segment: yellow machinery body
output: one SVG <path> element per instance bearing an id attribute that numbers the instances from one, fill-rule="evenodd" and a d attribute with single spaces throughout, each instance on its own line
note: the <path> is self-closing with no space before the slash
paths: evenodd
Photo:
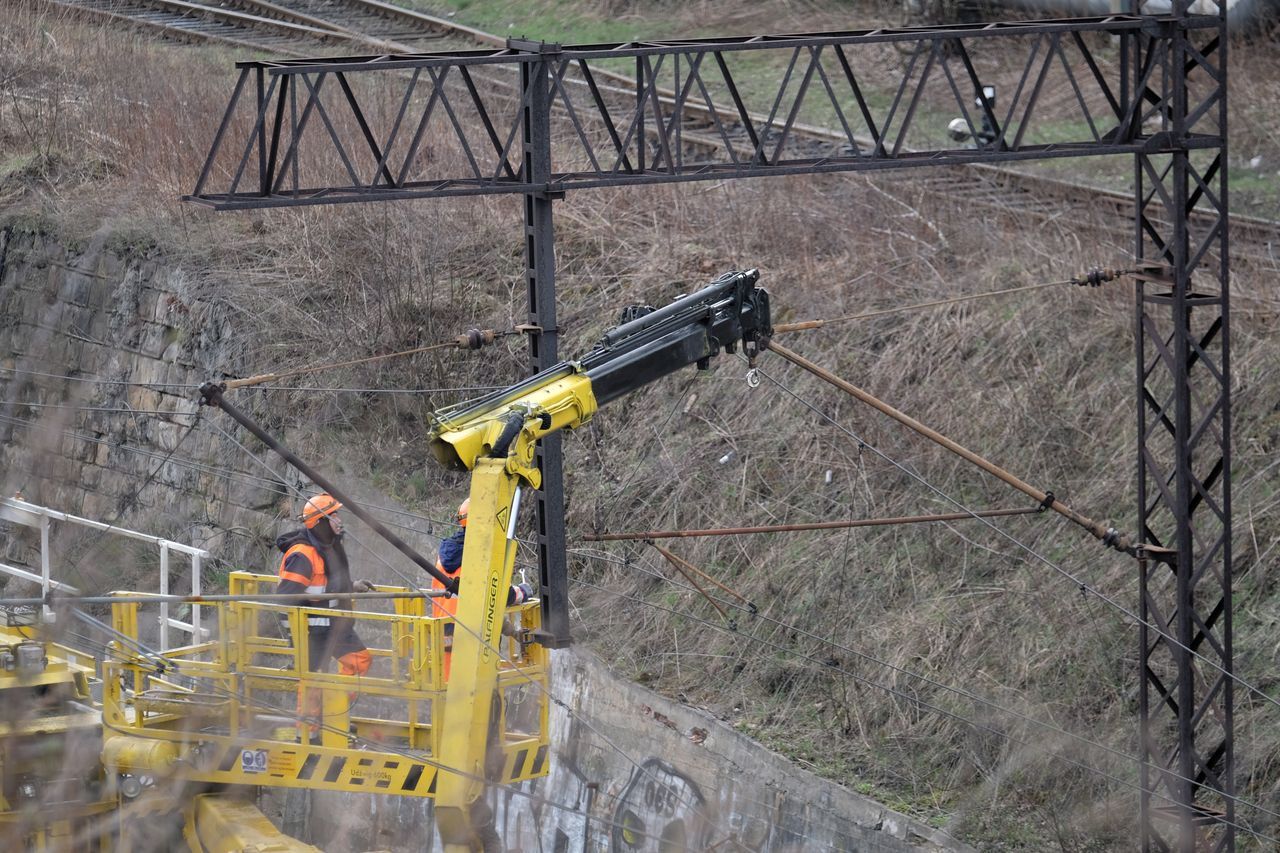
<path id="1" fill-rule="evenodd" d="M 211 794 L 195 795 L 186 807 L 184 816 L 183 835 L 190 849 L 199 853 L 241 853 L 248 850 L 257 853 L 322 853 L 321 849 L 299 841 L 281 833 L 266 816 L 247 802 Z"/>
<path id="2" fill-rule="evenodd" d="M 104 777 L 98 757 L 102 743 L 100 717 L 91 700 L 90 681 L 95 673 L 95 659 L 71 648 L 39 639 L 36 624 L 20 625 L 0 626 L 0 781 L 0 846 L 7 850 L 33 849 L 103 851 L 114 849 L 109 837 L 97 831 L 103 819 L 116 807 L 116 798 L 104 786 Z"/>
<path id="3" fill-rule="evenodd" d="M 157 814 L 179 818 L 187 845 L 194 851 L 268 850 L 311 851 L 317 849 L 280 834 L 249 800 L 256 785 L 435 798 L 445 766 L 444 719 L 449 683 L 444 674 L 448 617 L 430 617 L 427 597 L 395 599 L 393 612 L 349 612 L 374 658 L 369 672 L 359 677 L 307 670 L 307 609 L 253 602 L 254 594 L 275 592 L 276 576 L 236 572 L 229 577 L 230 592 L 246 600 L 199 605 L 216 612 L 217 639 L 160 653 L 144 652 L 147 640 L 139 626 L 153 624 L 158 606 L 134 601 L 111 605 L 111 626 L 116 635 L 103 662 L 61 644 L 35 641 L 37 626 L 0 630 L 0 701 L 7 712 L 0 726 L 0 840 L 6 849 L 41 851 L 144 849 L 147 841 L 135 836 L 138 820 Z M 540 613 L 536 599 L 509 612 L 516 637 L 498 637 L 495 669 L 498 713 L 485 741 L 499 780 L 512 783 L 545 775 L 549 769 L 547 734 L 547 651 L 520 639 L 538 628 Z M 322 715 L 299 722 L 296 703 L 299 689 L 322 693 Z M 102 703 L 91 699 L 90 683 L 100 667 Z M 378 592 L 409 592 L 403 587 L 379 586 Z M 282 617 L 294 642 L 281 631 Z"/>

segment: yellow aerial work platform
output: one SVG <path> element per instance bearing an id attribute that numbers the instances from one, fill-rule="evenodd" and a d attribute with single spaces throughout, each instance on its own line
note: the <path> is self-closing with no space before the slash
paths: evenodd
<path id="1" fill-rule="evenodd" d="M 277 577 L 236 571 L 229 578 L 229 593 L 245 599 L 199 606 L 216 608 L 217 639 L 156 654 L 139 651 L 139 601 L 112 604 L 112 628 L 121 635 L 103 666 L 104 759 L 112 771 L 211 783 L 287 787 L 430 797 L 436 792 L 445 697 L 446 626 L 453 618 L 428 616 L 429 598 L 395 598 L 393 613 L 345 611 L 374 658 L 368 674 L 357 676 L 308 671 L 307 614 L 333 615 L 336 611 L 254 602 L 252 596 L 275 591 Z M 508 610 L 515 634 L 501 639 L 496 715 L 490 731 L 487 782 L 510 783 L 547 775 L 548 653 L 540 644 L 519 641 L 538 628 L 540 613 L 536 600 Z M 299 689 L 322 692 L 321 717 L 298 720 L 296 699 Z M 412 593 L 404 587 L 378 586 L 376 592 Z M 318 725 L 318 744 L 307 729 Z"/>
<path id="2" fill-rule="evenodd" d="M 294 595 L 272 600 L 276 576 L 232 573 L 227 596 L 193 596 L 186 601 L 216 612 L 216 640 L 151 652 L 140 633 L 140 608 L 168 603 L 169 597 L 119 593 L 110 599 L 113 638 L 103 662 L 101 774 L 121 813 L 183 812 L 185 836 L 194 851 L 220 853 L 273 833 L 264 820 L 245 825 L 243 803 L 196 795 L 200 786 L 273 786 L 436 798 L 436 828 L 448 853 L 502 850 L 484 794 L 489 784 L 519 782 L 548 773 L 548 651 L 540 644 L 541 602 L 509 606 L 521 489 L 542 486 L 535 448 L 540 438 L 587 423 L 599 406 L 692 363 L 704 368 L 717 353 L 743 345 L 752 359 L 771 333 L 768 295 L 754 270 L 725 273 L 706 287 L 660 308 L 633 306 L 584 359 L 559 363 L 509 388 L 434 414 L 431 429 L 432 450 L 443 463 L 470 472 L 470 519 L 459 581 L 447 578 L 225 400 L 221 383 L 201 385 L 202 402 L 220 408 L 336 498 L 458 597 L 458 618 L 427 616 L 429 593 L 397 587 L 377 587 L 394 606 L 392 614 L 298 607 Z M 308 671 L 308 615 L 349 618 L 374 657 L 371 670 L 360 676 Z M 299 719 L 300 694 L 322 696 L 320 717 Z M 446 650 L 450 623 L 454 646 Z"/>

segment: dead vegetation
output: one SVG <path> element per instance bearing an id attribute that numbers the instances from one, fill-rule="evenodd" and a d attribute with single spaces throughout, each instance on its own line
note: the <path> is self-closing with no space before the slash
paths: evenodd
<path id="1" fill-rule="evenodd" d="M 822 773 L 947 828 L 983 849 L 1108 850 L 1133 844 L 1134 790 L 1136 725 L 1136 642 L 1133 622 L 1095 595 L 1080 596 L 1079 581 L 1129 607 L 1136 600 L 1134 567 L 1052 516 L 1021 517 L 989 526 L 971 523 L 680 541 L 672 549 L 760 606 L 727 624 L 648 547 L 578 543 L 583 532 L 762 524 L 919 514 L 1026 504 L 1001 486 L 810 377 L 766 357 L 762 387 L 748 389 L 741 360 L 722 356 L 708 373 L 684 373 L 618 402 L 565 442 L 575 635 L 630 677 L 716 713 L 746 733 Z M 144 253 L 190 270 L 188 327 L 225 329 L 207 370 L 246 374 L 419 346 L 477 326 L 505 329 L 525 318 L 518 202 L 508 198 L 216 216 L 175 202 L 191 186 L 231 82 L 229 57 L 75 25 L 24 7 L 1 26 L 0 189 L 11 216 L 39 214 L 69 241 L 107 232 L 121 252 Z M 1045 222 L 951 199 L 909 179 L 836 176 L 579 194 L 556 208 L 562 353 L 584 352 L 628 302 L 661 302 L 731 268 L 760 267 L 782 321 L 832 317 L 1068 277 L 1124 258 L 1129 235 L 1093 231 L 1083 210 Z M 985 302 L 889 315 L 788 337 L 786 344 L 1088 513 L 1130 531 L 1135 526 L 1132 293 L 1126 281 L 1099 290 L 1064 287 Z M 421 437 L 424 414 L 467 393 L 380 394 L 379 389 L 472 388 L 508 383 L 526 361 L 518 340 L 474 356 L 437 353 L 307 377 L 301 388 L 363 388 L 359 394 L 309 390 L 246 394 L 248 408 L 325 466 L 432 519 L 447 516 L 463 480 L 427 465 Z M 1275 269 L 1240 269 L 1232 346 L 1235 372 L 1236 658 L 1240 678 L 1270 692 L 1280 600 L 1275 588 L 1278 418 Z M 1238 787 L 1244 799 L 1277 811 L 1279 731 L 1275 706 L 1237 691 Z M 206 433 L 198 451 L 210 464 L 227 464 L 238 449 Z M 1241 808 L 1241 823 L 1274 833 L 1267 814 Z M 269 546 L 258 538 L 234 555 L 262 562 Z M 174 524 L 157 505 L 136 524 Z M 1244 61 L 1264 77 L 1275 58 Z"/>

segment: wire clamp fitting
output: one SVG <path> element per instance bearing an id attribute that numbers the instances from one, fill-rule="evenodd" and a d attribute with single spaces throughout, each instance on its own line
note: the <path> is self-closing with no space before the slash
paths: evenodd
<path id="1" fill-rule="evenodd" d="M 753 367 L 746 372 L 745 378 L 747 386 L 753 389 L 759 387 L 761 381 L 758 369 Z"/>
<path id="2" fill-rule="evenodd" d="M 1051 508 L 1056 499 L 1055 494 L 1051 491 L 1047 491 L 1044 497 L 1040 503 L 1036 511 L 1042 513 L 1046 510 Z"/>
<path id="3" fill-rule="evenodd" d="M 559 333 L 558 327 L 546 328 L 533 323 L 523 323 L 515 325 L 512 331 L 517 334 L 534 335 L 538 335 L 552 333 Z"/>

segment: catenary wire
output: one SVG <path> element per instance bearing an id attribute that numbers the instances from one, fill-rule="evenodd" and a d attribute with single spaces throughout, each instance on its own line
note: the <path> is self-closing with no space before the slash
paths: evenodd
<path id="1" fill-rule="evenodd" d="M 567 714 L 581 723 L 607 744 L 638 771 L 643 774 L 647 772 L 644 767 L 604 734 L 598 731 L 590 722 L 574 712 L 571 708 L 544 688 L 539 682 L 529 679 L 529 683 L 536 689 L 544 693 L 549 701 L 563 708 Z M 237 440 L 213 421 L 209 421 L 213 426 L 234 444 L 260 464 L 265 465 Z M 455 623 L 489 648 L 499 659 L 506 660 L 502 655 L 500 650 L 490 646 L 470 627 L 459 623 Z M 414 586 L 413 582 L 378 554 L 373 552 L 383 564 L 410 586 Z M 699 810 L 698 803 L 686 802 L 693 810 Z M 294 489 L 297 497 L 304 497 L 299 490 Z"/>
<path id="2" fill-rule="evenodd" d="M 284 496 L 290 493 L 279 481 L 249 473 L 175 456 L 168 461 L 173 465 L 218 476 L 224 479 L 258 483 L 265 490 Z M 161 453 L 130 445 L 107 438 L 95 436 L 64 429 L 60 431 L 62 435 L 86 442 L 100 444 L 148 458 L 161 458 Z M 434 518 L 395 507 L 366 504 L 370 508 L 419 520 L 431 525 L 456 526 L 456 522 Z M 39 428 L 40 424 L 24 419 L 11 416 L 0 415 L 0 421 L 27 429 Z M 422 532 L 417 528 L 384 519 L 384 523 L 409 531 Z"/>
<path id="3" fill-rule="evenodd" d="M 822 642 L 828 643 L 838 648 L 841 648 L 853 654 L 858 655 L 864 657 L 868 657 L 851 649 L 847 649 L 841 646 L 823 638 L 818 637 L 810 634 L 810 636 Z M 1086 740 L 1084 741 L 1096 747 L 1100 748 L 1104 750 L 1109 750 L 1115 752 L 1122 757 L 1129 758 L 1133 758 L 1129 756 L 1125 756 L 1121 753 L 1118 753 L 1118 751 L 1112 750 L 1109 748 L 1099 744 L 1094 744 Z M 553 697 L 548 694 L 548 698 L 565 708 L 568 713 L 572 714 L 572 711 L 565 706 L 560 702 Z M 912 673 L 910 673 L 904 670 L 904 674 L 911 675 L 916 678 L 920 678 L 926 681 L 930 681 L 930 680 L 921 676 L 916 676 Z M 1038 725 L 1050 725 L 1048 724 L 1044 724 L 1039 721 L 1029 718 L 1025 718 L 1030 722 L 1034 723 Z M 766 621 L 774 622 L 779 625 L 783 625 L 785 624 L 777 621 L 778 620 L 773 620 L 766 617 Z M 1060 730 L 1061 733 L 1069 737 L 1079 737 L 1072 735 L 1064 730 Z M 631 760 L 628 756 L 619 749 L 618 748 L 619 754 L 623 755 L 624 758 L 628 758 L 628 760 Z M 1016 713 L 1018 712 L 1012 712 L 1007 709 L 999 709 L 1011 713 L 1015 714 L 1017 716 L 1023 716 Z M 936 685 L 944 689 L 954 690 L 954 688 L 949 688 L 944 685 Z M 584 556 L 599 558 L 597 555 L 584 554 L 581 555 Z M 976 697 L 967 697 L 979 702 L 984 701 Z M 1242 804 L 1248 806 L 1253 805 L 1241 800 L 1240 801 Z M 786 650 L 785 647 L 775 645 L 776 647 L 781 649 Z M 869 658 L 878 663 L 885 663 L 883 662 L 877 661 L 873 658 Z M 606 742 L 609 742 L 608 739 L 601 735 L 602 739 L 606 740 Z M 759 642 L 768 642 L 763 640 L 756 640 Z M 637 763 L 632 760 L 633 766 Z M 241 448 L 248 452 L 246 448 Z M 538 687 L 541 688 L 541 686 L 539 683 Z M 810 632 L 802 632 L 808 634 Z M 884 664 L 884 665 L 892 666 L 888 664 Z M 801 652 L 796 654 L 802 654 Z M 1000 706 L 994 706 L 998 708 Z M 1247 828 L 1246 831 L 1250 831 Z M 616 745 L 614 748 L 617 749 Z M 1258 806 L 1254 808 L 1259 808 Z M 809 656 L 805 656 L 806 658 Z M 1262 810 L 1265 811 L 1265 809 Z M 144 486 L 145 488 L 145 483 Z M 755 639 L 757 638 L 752 638 Z M 992 703 L 987 703 L 990 704 Z M 275 709 L 278 710 L 280 709 Z"/>
<path id="4" fill-rule="evenodd" d="M 1172 637 L 1158 626 L 1143 619 L 1128 608 L 1084 581 L 986 519 L 974 515 L 975 519 L 1005 540 L 1075 584 L 1082 593 L 1088 593 L 1126 616 L 1136 624 L 1154 630 L 1169 644 L 1177 647 L 1276 707 L 1280 709 L 1280 700 L 1267 695 L 1260 689 Z M 762 369 L 756 367 L 759 373 L 780 389 L 838 429 L 853 438 L 860 446 L 866 448 L 913 479 L 957 509 L 972 513 L 969 509 L 915 472 L 888 456 Z"/>
<path id="5" fill-rule="evenodd" d="M 432 767 L 439 771 L 458 774 L 489 787 L 503 789 L 514 795 L 523 797 L 534 803 L 542 804 L 566 813 L 589 818 L 612 828 L 623 828 L 615 821 L 601 818 L 519 787 L 523 783 L 493 782 L 480 775 L 441 764 L 413 751 L 380 741 L 374 741 L 311 718 L 303 718 L 309 722 L 314 721 L 319 729 L 344 736 L 372 749 L 391 753 Z M 135 654 L 152 663 L 163 662 L 167 668 L 181 675 L 180 662 L 164 657 L 129 637 L 116 631 L 95 618 L 90 617 L 90 622 L 116 636 L 120 642 L 133 648 Z M 212 682 L 206 686 L 214 692 L 258 708 L 287 716 L 297 716 L 295 711 L 259 698 L 251 698 Z M 107 644 L 92 642 L 96 646 L 102 648 L 104 653 L 115 652 L 117 661 L 128 664 L 134 662 Z M 113 726 L 103 721 L 103 725 L 119 733 L 128 735 L 133 733 Z M 764 801 L 751 801 L 758 805 L 768 806 Z M 806 835 L 801 835 L 808 840 L 816 840 Z"/>
<path id="6" fill-rule="evenodd" d="M 265 384 L 253 387 L 255 391 L 295 391 L 400 394 L 414 394 L 464 392 L 486 392 L 500 389 L 507 386 L 467 386 L 424 388 L 372 388 L 285 386 Z M 143 383 L 126 380 L 115 380 L 97 376 L 73 376 L 0 365 L 0 369 L 14 373 L 70 381 L 96 384 L 138 387 L 154 390 L 168 389 L 195 390 L 201 386 L 195 383 Z M 167 391 L 161 393 L 173 393 Z"/>
<path id="7" fill-rule="evenodd" d="M 446 522 L 436 520 L 424 517 L 416 514 L 401 510 L 397 510 L 393 508 L 379 507 L 372 507 L 378 509 L 384 509 L 388 511 L 401 513 L 408 516 L 421 519 L 430 523 L 442 524 L 446 524 Z M 271 481 L 268 481 L 263 478 L 254 478 L 255 479 L 261 479 L 265 483 L 270 483 L 274 491 L 281 494 L 286 494 L 283 492 L 279 489 L 278 485 Z M 155 455 L 150 453 L 147 451 L 143 450 L 129 447 L 125 445 L 117 445 L 124 449 L 131 450 L 147 455 Z M 410 527 L 406 525 L 398 525 L 393 522 L 392 524 L 403 529 L 409 530 L 417 532 L 416 528 Z M 216 471 L 219 470 L 227 470 L 225 469 L 218 469 L 214 466 L 202 466 L 203 468 Z M 1014 542 L 1020 547 L 1022 547 L 1034 554 L 1036 553 L 1020 543 Z M 254 475 L 246 474 L 241 474 L 238 476 L 243 476 L 253 478 Z M 767 377 L 776 384 L 778 381 L 771 376 Z M 230 476 L 235 476 L 239 472 L 228 472 Z M 1100 599 L 1107 600 L 1105 596 L 1099 595 L 1098 596 Z M 83 437 L 87 440 L 98 440 L 87 437 Z M 857 440 L 861 442 L 861 439 L 859 439 L 855 436 L 852 436 Z M 1068 577 L 1071 577 L 1074 581 L 1074 577 L 1069 574 L 1068 573 Z M 190 463 L 193 465 L 198 465 L 201 463 Z M 887 461 L 893 462 L 893 460 L 889 460 Z M 913 474 L 911 476 L 919 476 Z M 245 453 L 248 453 L 247 448 Z M 1242 684 L 1246 682 L 1241 681 Z M 814 408 L 811 405 L 810 408 Z M 184 464 L 179 462 L 178 464 Z M 893 464 L 897 464 L 895 461 Z"/>
<path id="8" fill-rule="evenodd" d="M 181 676 L 181 662 L 166 658 L 88 614 L 75 613 L 84 621 L 117 637 L 117 639 L 153 664 L 162 663 Z M 567 813 L 586 816 L 581 810 L 551 800 L 515 787 L 521 783 L 492 783 L 474 774 L 461 773 L 469 778 L 494 787 L 499 787 L 537 803 L 542 803 Z M 462 772 L 441 765 L 425 757 L 382 742 L 372 742 L 355 735 L 354 740 L 360 741 L 373 748 L 389 752 L 427 764 L 445 772 Z M 227 697 L 274 712 L 289 715 L 289 709 L 280 707 L 261 699 L 252 699 L 213 683 L 211 688 Z M 107 644 L 69 630 L 66 632 L 103 651 L 103 657 L 114 650 Z M 350 737 L 351 733 L 317 721 L 318 726 L 324 730 Z M 748 798 L 747 802 L 767 808 L 774 807 L 774 803 Z M 612 820 L 604 820 L 605 825 L 614 827 L 621 826 Z M 576 715 L 561 702 L 557 701 L 572 717 Z M 812 841 L 817 840 L 800 832 L 799 837 Z M 132 733 L 107 725 L 123 734 Z M 116 657 L 129 664 L 128 658 Z M 695 808 L 697 803 L 685 803 Z"/>
<path id="9" fill-rule="evenodd" d="M 931 680 L 925 677 L 897 667 L 887 662 L 881 661 L 850 648 L 841 645 L 833 641 L 822 638 L 809 632 L 768 617 L 760 617 L 765 620 L 773 623 L 781 627 L 804 634 L 812 639 L 820 641 L 859 657 L 863 658 L 871 662 L 881 665 L 896 669 L 904 674 L 914 678 L 918 678 L 939 688 L 953 692 L 963 696 L 971 701 L 982 703 L 1001 711 L 1013 715 L 1033 724 L 1055 728 L 1050 724 L 1028 717 L 1010 709 L 1004 708 L 996 704 L 972 695 L 964 693 L 957 688 L 951 687 Z M 1092 742 L 1064 730 L 1058 729 L 1054 730 L 1070 738 L 1075 738 L 1080 740 L 1085 743 L 1100 749 L 1112 751 L 1121 757 L 1132 760 L 1134 756 L 1129 756 L 1114 750 L 1104 745 Z M 408 578 L 393 568 L 391 569 L 403 580 L 411 586 L 415 585 Z M 253 454 L 245 448 L 231 436 L 227 436 L 248 455 L 253 456 Z M 587 552 L 581 551 L 576 551 L 582 556 L 598 559 L 602 558 L 598 555 L 593 555 Z M 221 430 L 221 428 L 217 427 L 219 431 L 226 435 L 225 431 Z M 405 515 L 415 515 L 406 511 Z M 776 382 L 773 377 L 769 377 L 772 381 Z M 405 529 L 416 529 L 405 526 Z M 381 561 L 390 566 L 385 560 Z M 676 583 L 678 587 L 684 585 Z M 277 486 L 275 491 L 280 491 Z M 251 477 L 254 475 L 244 475 Z M 432 521 L 424 518 L 423 520 Z M 421 516 L 414 516 L 421 518 Z M 674 583 L 673 581 L 668 581 Z"/>
<path id="10" fill-rule="evenodd" d="M 392 744 L 368 739 L 307 716 L 304 721 L 316 724 L 319 729 L 348 737 L 373 749 L 389 752 L 432 766 L 439 771 L 453 773 L 494 788 L 501 788 L 537 803 L 541 803 L 571 814 L 586 816 L 581 810 L 554 801 L 518 787 L 521 783 L 493 782 L 479 775 L 448 766 Z M 171 659 L 149 648 L 140 641 L 118 631 L 109 625 L 77 608 L 72 608 L 73 614 L 87 623 L 115 637 L 122 644 L 152 665 L 182 676 L 182 661 Z M 206 686 L 214 692 L 246 704 L 287 716 L 294 716 L 295 712 L 260 698 L 251 698 L 215 683 Z M 567 704 L 548 693 L 547 698 L 560 707 L 571 717 L 581 722 L 612 747 L 637 770 L 643 773 L 643 768 L 613 744 L 611 740 L 591 727 L 588 721 L 581 719 Z M 774 807 L 774 803 L 746 797 L 748 802 L 768 809 Z M 679 797 L 680 801 L 695 811 L 699 810 L 698 803 Z M 94 642 L 106 652 L 113 651 L 109 644 Z M 611 827 L 622 827 L 612 820 L 600 821 Z M 799 832 L 798 836 L 811 841 L 817 840 L 808 835 Z M 127 731 L 116 729 L 103 721 L 105 725 L 123 734 L 132 734 Z M 132 661 L 118 655 L 116 659 L 128 664 Z"/>
<path id="11" fill-rule="evenodd" d="M 847 653 L 861 660 L 887 669 L 990 709 L 1010 716 L 1030 725 L 1128 761 L 1138 761 L 1137 756 L 1077 734 L 1052 723 L 1041 720 L 972 693 L 962 688 L 940 682 L 803 628 L 763 614 L 754 614 L 754 620 L 767 622 L 790 633 L 804 636 L 824 646 Z M 613 595 L 617 595 L 663 611 L 680 615 L 723 632 L 742 635 L 773 649 L 792 653 L 818 664 L 826 670 L 834 670 L 898 696 L 893 688 L 884 687 L 837 665 L 832 665 L 778 643 L 695 616 L 688 612 L 657 605 L 615 590 L 607 589 L 580 579 L 574 580 Z M 638 562 L 580 550 L 570 552 L 586 558 L 611 563 L 636 570 L 688 592 L 697 592 L 694 588 L 651 570 Z M 1280 817 L 1280 813 L 1235 796 L 1225 794 L 1209 786 L 1202 787 L 1245 806 L 1275 817 Z M 721 599 L 722 603 L 744 613 L 750 613 L 746 607 Z M 1172 778 L 1189 781 L 1175 773 L 1165 773 Z M 968 724 L 981 727 L 965 718 L 957 717 Z M 983 729 L 1004 737 L 999 731 Z"/>
<path id="12" fill-rule="evenodd" d="M 68 571 L 73 572 L 78 569 L 81 562 L 92 552 L 93 548 L 107 533 L 116 528 L 116 524 L 129 510 L 133 508 L 143 492 L 172 458 L 185 441 L 195 430 L 200 421 L 200 412 L 196 412 L 194 418 L 175 442 L 173 446 L 145 477 L 140 485 L 130 492 L 129 496 L 120 502 L 111 520 L 106 522 L 108 526 L 99 530 L 89 541 L 78 556 L 72 560 Z"/>
<path id="13" fill-rule="evenodd" d="M 781 389 L 858 442 L 860 447 L 865 447 L 919 482 L 954 506 L 965 509 L 962 505 L 925 480 L 922 476 L 898 463 L 823 412 L 761 369 L 760 373 Z M 1142 624 L 1147 624 L 1123 607 L 1080 581 L 1067 571 L 985 519 L 980 520 L 1000 536 L 1078 584 L 1081 589 L 1093 592 L 1097 599 L 1109 604 Z M 1220 666 L 1171 639 L 1171 641 L 1191 654 L 1214 667 L 1252 692 L 1262 697 L 1272 704 L 1280 705 L 1278 701 L 1268 696 L 1260 690 L 1232 673 L 1228 673 Z M 1276 814 L 1262 807 L 1229 795 L 1193 780 L 1186 779 L 1162 766 L 1158 771 L 1164 776 L 1190 782 L 1223 797 L 1272 815 Z"/>
<path id="14" fill-rule="evenodd" d="M 15 374 L 43 377 L 75 382 L 109 385 L 118 385 L 147 388 L 155 390 L 168 388 L 185 389 L 194 389 L 199 386 L 192 384 L 166 383 L 143 383 L 124 380 L 115 380 L 93 375 L 85 376 L 72 376 L 9 366 L 0 366 L 0 370 L 8 371 Z"/>
<path id="15" fill-rule="evenodd" d="M 394 358 L 423 353 L 440 349 L 460 346 L 457 340 L 416 347 L 409 350 L 375 355 L 288 370 L 278 373 L 270 373 L 239 379 L 226 380 L 227 389 L 235 388 L 252 387 L 273 380 L 347 367 Z"/>
<path id="16" fill-rule="evenodd" d="M 68 404 L 41 403 L 13 400 L 0 400 L 0 406 L 10 405 L 16 408 L 31 408 L 69 410 L 102 414 L 139 415 L 155 415 L 178 416 L 195 415 L 196 411 L 168 410 L 161 410 L 80 406 Z"/>
<path id="17" fill-rule="evenodd" d="M 945 690 L 955 692 L 972 701 L 984 703 L 994 708 L 1021 718 L 1028 722 L 1036 725 L 1047 726 L 1068 737 L 1080 739 L 1083 742 L 1095 747 L 1105 750 L 1110 750 L 1110 748 L 1103 745 L 1094 743 L 1064 730 L 1058 729 L 1049 724 L 1034 719 L 994 704 L 955 688 L 935 682 L 923 676 L 920 676 L 892 665 L 886 662 L 876 660 L 876 659 L 857 651 L 843 646 L 833 641 L 822 638 L 815 635 L 810 632 L 799 629 L 768 617 L 761 617 L 766 621 L 771 622 L 785 628 L 802 633 L 811 638 L 828 644 L 834 647 L 881 665 L 887 666 L 898 670 L 904 674 L 924 681 Z M 594 555 L 583 552 L 579 552 L 582 556 L 599 559 L 602 558 L 598 555 Z M 1132 756 L 1128 756 L 1113 750 L 1111 750 L 1121 757 L 1132 759 Z M 247 454 L 249 451 L 237 442 L 236 442 Z M 409 580 L 402 575 L 399 575 L 405 580 Z"/>
<path id="18" fill-rule="evenodd" d="M 791 323 L 776 324 L 774 328 L 775 333 L 781 333 L 819 329 L 834 324 L 926 309 L 948 305 L 1068 285 L 1082 286 L 1088 284 L 1099 285 L 1104 281 L 1112 281 L 1122 276 L 1140 271 L 1132 269 L 1095 269 L 1092 273 L 1066 280 L 1045 282 L 1017 287 L 966 295 L 910 305 L 906 305 L 838 317 Z"/>
<path id="19" fill-rule="evenodd" d="M 164 412 L 164 414 L 191 414 L 191 412 Z M 142 413 L 135 410 L 133 411 L 124 410 L 124 411 L 128 411 L 128 414 L 140 414 Z M 142 488 L 145 488 L 149 481 L 150 483 L 150 478 L 148 478 L 148 482 L 144 484 Z M 772 382 L 777 383 L 777 380 L 772 378 L 773 377 L 768 377 L 771 378 Z M 1021 544 L 1015 542 L 1015 544 L 1019 544 L 1020 547 L 1024 547 L 1025 549 L 1025 546 L 1021 546 Z M 172 451 L 170 451 L 170 456 L 172 456 Z M 177 450 L 177 447 L 175 447 L 174 450 Z M 1242 683 L 1243 685 L 1243 680 Z M 811 405 L 810 407 L 812 407 Z M 892 461 L 891 459 L 890 461 Z M 944 495 L 943 497 L 945 497 Z M 874 451 L 874 448 L 873 449 Z M 1074 581 L 1074 578 L 1073 579 Z M 850 650 L 851 652 L 851 649 Z"/>

